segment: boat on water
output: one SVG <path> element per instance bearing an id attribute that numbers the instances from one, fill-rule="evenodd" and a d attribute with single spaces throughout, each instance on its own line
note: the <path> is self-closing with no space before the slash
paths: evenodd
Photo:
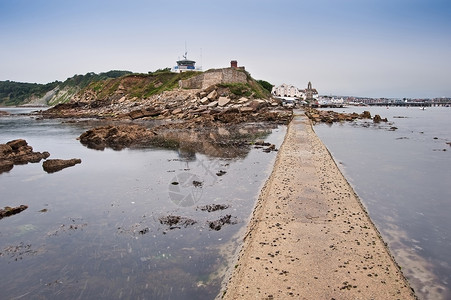
<path id="1" fill-rule="evenodd" d="M 192 60 L 187 59 L 187 52 L 184 53 L 183 58 L 184 59 L 176 61 L 177 65 L 171 68 L 171 71 L 177 73 L 189 71 L 202 71 L 202 67 L 196 67 L 195 64 L 196 62 Z"/>

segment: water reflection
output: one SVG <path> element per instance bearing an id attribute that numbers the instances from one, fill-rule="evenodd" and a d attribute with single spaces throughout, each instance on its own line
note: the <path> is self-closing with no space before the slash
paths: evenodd
<path id="1" fill-rule="evenodd" d="M 316 125 L 315 130 L 331 152 L 348 179 L 358 193 L 399 264 L 419 297 L 426 299 L 449 299 L 451 294 L 449 283 L 451 276 L 451 261 L 448 253 L 451 248 L 451 240 L 448 233 L 451 223 L 448 213 L 450 209 L 451 189 L 447 186 L 451 179 L 449 149 L 450 108 L 430 108 L 424 111 L 417 108 L 392 108 L 370 108 L 371 112 L 388 118 L 390 124 L 369 124 L 362 127 L 363 122 L 336 124 L 332 126 Z M 368 106 L 360 109 L 368 111 Z"/>
<path id="2" fill-rule="evenodd" d="M 227 265 L 226 253 L 220 251 L 234 241 L 234 237 L 246 223 L 262 184 L 269 174 L 276 152 L 266 153 L 248 143 L 241 142 L 261 138 L 280 146 L 286 127 L 271 128 L 261 124 L 247 125 L 241 128 L 216 128 L 212 131 L 168 131 L 168 137 L 178 141 L 178 148 L 148 147 L 118 151 L 107 149 L 99 152 L 82 146 L 76 138 L 91 126 L 85 123 L 60 123 L 56 120 L 36 120 L 20 116 L 16 118 L 0 118 L 0 143 L 19 138 L 26 139 L 36 151 L 49 151 L 52 158 L 82 158 L 82 164 L 51 174 L 45 174 L 40 163 L 17 166 L 9 172 L 0 175 L 0 207 L 26 204 L 30 207 L 18 215 L 0 220 L 0 286 L 4 295 L 15 297 L 56 299 L 67 298 L 176 299 L 213 299 L 219 291 L 223 273 Z M 161 218 L 169 215 L 177 216 L 196 221 L 188 226 L 177 226 L 173 228 L 160 222 Z M 230 214 L 238 224 L 226 224 L 218 231 L 209 228 L 210 222 L 218 220 Z M 224 204 L 226 209 L 209 212 L 197 208 L 213 204 Z M 180 196 L 192 195 L 183 202 L 173 197 L 174 192 Z"/>

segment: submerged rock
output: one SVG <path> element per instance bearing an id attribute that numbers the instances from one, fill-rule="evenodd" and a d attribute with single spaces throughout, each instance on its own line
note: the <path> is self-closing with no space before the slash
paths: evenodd
<path id="1" fill-rule="evenodd" d="M 208 222 L 210 229 L 218 231 L 222 229 L 222 225 L 223 226 L 226 224 L 236 224 L 236 222 L 234 221 L 232 221 L 232 216 L 230 215 L 226 215 L 215 221 L 210 221 Z"/>
<path id="2" fill-rule="evenodd" d="M 169 226 L 169 229 L 174 229 L 178 228 L 191 226 L 197 223 L 195 220 L 188 218 L 180 216 L 168 215 L 169 216 L 161 217 L 159 218 L 160 224 L 167 225 Z"/>
<path id="3" fill-rule="evenodd" d="M 197 208 L 201 210 L 202 211 L 213 212 L 215 211 L 227 209 L 229 207 L 228 205 L 218 204 L 208 204 L 210 205 L 201 206 Z"/>
<path id="4" fill-rule="evenodd" d="M 17 214 L 28 208 L 28 206 L 26 205 L 21 205 L 17 207 L 11 207 L 7 206 L 2 209 L 0 209 L 0 219 L 4 218 L 5 217 L 11 216 L 15 214 Z"/>
<path id="5" fill-rule="evenodd" d="M 50 159 L 43 162 L 43 169 L 48 173 L 53 173 L 61 170 L 65 168 L 74 166 L 77 164 L 81 163 L 81 159 L 70 159 L 66 160 L 60 159 Z"/>

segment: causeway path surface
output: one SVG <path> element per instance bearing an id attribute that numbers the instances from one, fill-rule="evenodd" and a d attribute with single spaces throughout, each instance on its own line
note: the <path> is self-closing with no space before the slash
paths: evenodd
<path id="1" fill-rule="evenodd" d="M 280 149 L 271 175 L 262 190 L 246 232 L 242 248 L 237 258 L 236 265 L 228 282 L 223 299 L 417 299 L 409 285 L 392 257 L 358 197 L 343 176 L 326 148 L 313 131 L 311 123 L 301 111 L 295 111 L 296 115 L 288 128 L 284 142 Z"/>

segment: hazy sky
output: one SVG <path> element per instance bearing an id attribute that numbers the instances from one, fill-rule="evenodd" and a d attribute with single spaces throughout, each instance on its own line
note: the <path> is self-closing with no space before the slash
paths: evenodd
<path id="1" fill-rule="evenodd" d="M 275 85 L 286 83 L 305 89 L 309 80 L 320 94 L 331 94 L 382 97 L 451 97 L 451 0 L 445 0 L 254 0 L 146 0 L 57 0 L 0 0 L 0 80 L 46 83 L 56 80 L 64 80 L 76 74 L 114 70 L 129 70 L 135 72 L 146 72 L 175 65 L 175 61 L 183 55 L 186 41 L 189 58 L 197 61 L 204 69 L 228 67 L 232 58 L 247 69 L 254 78 L 266 80 Z"/>

